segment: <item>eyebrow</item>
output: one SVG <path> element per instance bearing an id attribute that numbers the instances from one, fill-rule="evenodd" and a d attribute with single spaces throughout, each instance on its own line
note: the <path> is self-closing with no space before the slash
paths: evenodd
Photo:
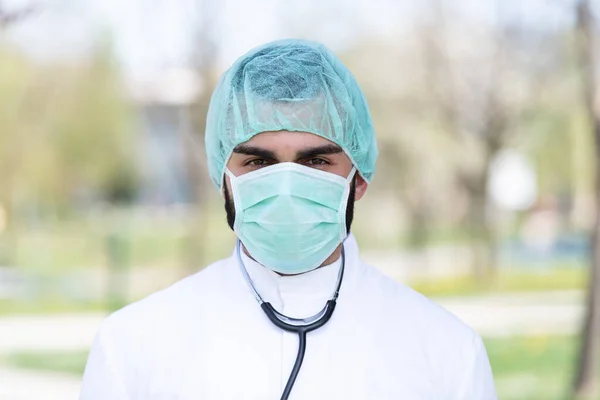
<path id="1" fill-rule="evenodd" d="M 320 146 L 312 147 L 300 150 L 296 155 L 296 160 L 308 159 L 320 155 L 338 154 L 344 152 L 338 145 L 332 144 L 327 144 Z M 269 160 L 276 160 L 278 159 L 275 152 L 266 149 L 245 144 L 239 144 L 233 149 L 233 153 L 260 157 Z"/>
<path id="2" fill-rule="evenodd" d="M 270 160 L 277 160 L 276 154 L 272 151 L 257 147 L 245 144 L 238 144 L 233 150 L 234 153 L 246 155 L 255 156 Z"/>
<path id="3" fill-rule="evenodd" d="M 304 149 L 299 151 L 296 156 L 297 160 L 308 159 L 320 155 L 326 155 L 342 153 L 344 151 L 338 145 L 332 144 L 325 145 Z"/>

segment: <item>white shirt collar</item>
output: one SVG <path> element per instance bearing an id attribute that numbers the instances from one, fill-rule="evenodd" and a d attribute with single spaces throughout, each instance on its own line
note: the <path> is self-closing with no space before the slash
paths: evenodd
<path id="1" fill-rule="evenodd" d="M 242 261 L 256 288 L 265 300 L 269 301 L 268 297 L 276 293 L 277 297 L 282 298 L 289 294 L 310 295 L 321 297 L 324 295 L 331 296 L 334 292 L 340 266 L 341 266 L 341 258 L 332 263 L 308 272 L 291 276 L 282 276 L 267 268 L 252 259 L 242 252 Z"/>
<path id="2" fill-rule="evenodd" d="M 242 251 L 241 258 L 254 286 L 264 301 L 270 302 L 273 306 L 281 312 L 289 312 L 288 315 L 298 317 L 305 317 L 319 311 L 327 300 L 331 298 L 336 286 L 339 269 L 341 265 L 341 258 L 329 265 L 321 267 L 303 274 L 291 276 L 281 276 L 250 258 Z M 361 279 L 361 275 L 365 272 L 359 259 L 357 242 L 351 233 L 344 242 L 345 260 L 344 276 L 342 281 L 339 300 L 353 297 L 351 293 Z M 231 261 L 235 263 L 235 268 L 239 273 L 239 265 L 237 255 L 235 251 Z M 240 272 L 240 281 L 250 293 L 251 291 L 248 285 L 244 280 Z"/>

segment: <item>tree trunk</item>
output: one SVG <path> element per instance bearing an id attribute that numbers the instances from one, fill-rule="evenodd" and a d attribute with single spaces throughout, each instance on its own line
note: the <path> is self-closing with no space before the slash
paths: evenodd
<path id="1" fill-rule="evenodd" d="M 492 277 L 495 270 L 495 242 L 488 214 L 488 201 L 486 193 L 487 177 L 480 179 L 476 189 L 472 195 L 469 216 L 470 233 L 472 250 L 472 268 L 474 276 L 480 283 L 488 282 Z"/>
<path id="2" fill-rule="evenodd" d="M 576 398 L 587 399 L 597 399 L 599 394 L 598 380 L 598 367 L 600 352 L 600 113 L 595 104 L 597 94 L 595 42 L 594 38 L 595 32 L 593 17 L 589 0 L 581 0 L 577 6 L 577 16 L 579 60 L 582 74 L 582 91 L 595 143 L 596 171 L 596 215 L 592 236 L 590 260 L 590 278 L 587 299 L 586 310 L 581 339 L 580 351 L 573 393 Z"/>
<path id="3" fill-rule="evenodd" d="M 408 242 L 410 247 L 416 249 L 421 249 L 425 248 L 428 242 L 429 234 L 429 219 L 430 221 L 428 210 L 423 207 L 418 206 L 415 210 L 412 210 L 409 214 L 410 225 L 409 238 Z"/>
<path id="4" fill-rule="evenodd" d="M 18 235 L 15 226 L 11 221 L 12 217 L 8 211 L 6 213 L 6 220 L 4 229 L 0 233 L 0 266 L 8 266 L 12 267 L 17 265 L 17 255 Z"/>
<path id="5" fill-rule="evenodd" d="M 4 175 L 5 179 L 0 190 L 0 212 L 1 214 L 0 219 L 4 219 L 0 224 L 0 266 L 15 266 L 17 262 L 17 252 L 18 236 L 16 228 L 15 213 L 13 197 L 12 173 L 15 169 L 9 169 L 8 175 Z M 7 162 L 5 165 L 9 165 Z"/>
<path id="6" fill-rule="evenodd" d="M 576 398 L 587 399 L 597 399 L 600 394 L 598 383 L 598 365 L 600 361 L 600 120 L 599 116 L 595 116 L 593 120 L 595 144 L 596 168 L 596 213 L 591 242 L 590 263 L 589 281 L 585 316 L 581 339 L 580 350 L 574 389 Z"/>
<path id="7" fill-rule="evenodd" d="M 600 212 L 597 211 L 592 237 L 591 250 L 591 255 L 590 276 L 586 306 L 586 310 L 582 335 L 581 339 L 579 359 L 576 377 L 574 386 L 576 398 L 589 399 L 594 399 L 598 398 L 598 362 L 600 347 L 599 338 L 600 340 Z M 596 209 L 600 211 L 600 168 L 597 168 L 596 197 Z M 600 160 L 600 153 L 597 153 L 597 159 Z M 597 134 L 600 134 L 597 127 Z"/>

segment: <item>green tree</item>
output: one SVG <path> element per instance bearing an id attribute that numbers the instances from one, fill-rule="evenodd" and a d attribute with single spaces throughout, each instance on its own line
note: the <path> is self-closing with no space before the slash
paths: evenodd
<path id="1" fill-rule="evenodd" d="M 137 182 L 135 143 L 136 137 L 131 115 L 131 108 L 125 99 L 117 69 L 111 55 L 110 47 L 102 42 L 88 58 L 75 63 L 46 65 L 36 64 L 9 46 L 0 47 L 0 204 L 6 212 L 7 222 L 2 242 L 5 249 L 15 249 L 16 231 L 21 208 L 41 210 L 57 215 L 67 215 L 82 205 L 82 199 L 118 201 L 130 199 L 134 194 Z M 14 256 L 8 257 L 5 250 L 4 262 L 14 262 Z"/>

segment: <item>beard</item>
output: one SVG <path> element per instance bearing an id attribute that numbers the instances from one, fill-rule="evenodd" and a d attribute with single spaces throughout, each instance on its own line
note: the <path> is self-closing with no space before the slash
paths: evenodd
<path id="1" fill-rule="evenodd" d="M 347 203 L 346 212 L 346 221 L 347 233 L 350 233 L 350 230 L 353 219 L 355 198 L 355 192 L 356 174 L 351 182 L 349 194 Z M 225 182 L 224 183 L 225 203 L 225 207 L 227 222 L 232 231 L 234 230 L 235 214 L 235 210 L 234 203 L 232 199 L 229 191 Z"/>

